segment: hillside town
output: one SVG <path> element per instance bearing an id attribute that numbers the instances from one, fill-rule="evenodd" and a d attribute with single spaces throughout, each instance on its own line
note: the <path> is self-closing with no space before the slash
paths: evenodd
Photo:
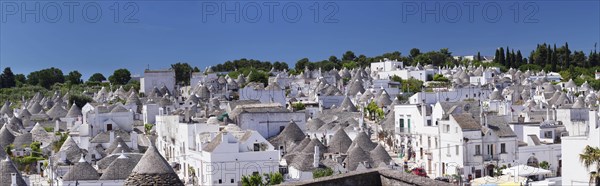
<path id="1" fill-rule="evenodd" d="M 139 90 L 114 85 L 80 93 L 91 101 L 74 102 L 70 92 L 58 90 L 49 95 L 37 93 L 32 97 L 23 97 L 17 101 L 3 101 L 0 114 L 0 185 L 22 186 L 29 185 L 265 185 L 497 185 L 598 185 L 598 164 L 600 156 L 600 95 L 587 81 L 580 84 L 554 71 L 507 69 L 491 66 L 469 64 L 453 66 L 411 63 L 386 58 L 363 67 L 323 69 L 305 67 L 303 71 L 292 73 L 285 69 L 271 68 L 264 82 L 254 81 L 252 72 L 234 77 L 210 67 L 188 75 L 189 85 L 178 84 L 175 69 L 146 69 L 139 77 Z M 493 57 L 478 57 L 484 63 L 492 61 Z"/>

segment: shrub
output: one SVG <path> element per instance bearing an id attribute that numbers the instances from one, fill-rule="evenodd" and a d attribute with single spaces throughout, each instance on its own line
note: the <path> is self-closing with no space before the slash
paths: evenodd
<path id="1" fill-rule="evenodd" d="M 333 175 L 333 170 L 330 168 L 324 168 L 326 169 L 318 168 L 320 169 L 315 169 L 313 172 L 313 179 L 320 178 L 320 177 L 324 177 Z"/>

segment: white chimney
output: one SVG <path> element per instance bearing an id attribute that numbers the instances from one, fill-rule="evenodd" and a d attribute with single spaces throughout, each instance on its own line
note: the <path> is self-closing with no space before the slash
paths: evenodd
<path id="1" fill-rule="evenodd" d="M 546 107 L 546 121 L 549 121 L 550 120 L 549 107 Z"/>
<path id="2" fill-rule="evenodd" d="M 556 121 L 557 121 L 557 114 L 556 107 L 553 107 L 553 120 Z"/>
<path id="3" fill-rule="evenodd" d="M 421 111 L 422 117 L 422 121 L 425 122 L 428 120 L 426 119 L 427 113 L 427 104 L 425 104 L 425 100 L 423 98 L 422 102 L 423 101 L 421 105 Z"/>
<path id="4" fill-rule="evenodd" d="M 319 152 L 319 148 L 318 146 L 314 146 L 314 157 L 313 166 L 314 168 L 318 168 L 320 159 Z"/>
<path id="5" fill-rule="evenodd" d="M 60 124 L 59 126 L 59 121 L 57 120 L 56 119 L 55 124 L 54 132 L 58 132 L 60 128 L 59 129 Z"/>
<path id="6" fill-rule="evenodd" d="M 112 143 L 114 140 L 115 136 L 114 135 L 114 131 L 110 130 L 112 131 L 109 131 L 109 143 Z"/>
<path id="7" fill-rule="evenodd" d="M 17 185 L 17 180 L 16 173 L 11 173 L 11 186 L 17 186 L 18 184 Z"/>
<path id="8" fill-rule="evenodd" d="M 132 146 L 131 148 L 135 150 L 138 150 L 138 137 L 137 133 L 133 132 L 132 132 L 130 136 L 131 136 L 131 146 Z"/>

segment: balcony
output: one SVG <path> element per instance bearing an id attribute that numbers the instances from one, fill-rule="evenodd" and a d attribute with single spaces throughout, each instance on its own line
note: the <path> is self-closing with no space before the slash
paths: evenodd
<path id="1" fill-rule="evenodd" d="M 499 155 L 499 159 L 505 161 L 511 161 L 511 158 L 509 158 L 509 154 L 507 153 L 500 153 Z"/>
<path id="2" fill-rule="evenodd" d="M 499 160 L 499 156 L 497 153 L 496 155 L 484 154 L 485 155 L 481 155 L 483 156 L 483 160 L 486 161 L 497 161 Z"/>
<path id="3" fill-rule="evenodd" d="M 411 132 L 410 128 L 403 128 L 397 127 L 395 128 L 396 134 L 406 134 L 411 133 Z"/>

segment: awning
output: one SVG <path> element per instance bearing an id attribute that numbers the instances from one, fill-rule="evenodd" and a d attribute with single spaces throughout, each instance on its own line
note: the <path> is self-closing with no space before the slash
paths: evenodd
<path id="1" fill-rule="evenodd" d="M 502 174 L 509 175 L 515 175 L 525 177 L 539 175 L 544 175 L 549 174 L 552 172 L 546 169 L 538 168 L 526 165 L 519 165 L 517 166 L 512 167 L 502 170 Z"/>

